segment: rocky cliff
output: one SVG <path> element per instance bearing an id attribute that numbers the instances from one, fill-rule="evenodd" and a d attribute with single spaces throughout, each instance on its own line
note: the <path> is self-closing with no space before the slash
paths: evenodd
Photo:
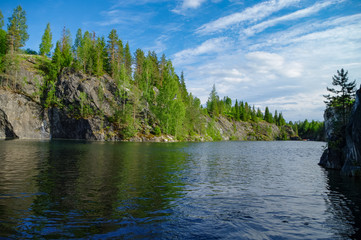
<path id="1" fill-rule="evenodd" d="M 344 149 L 345 158 L 345 162 L 342 168 L 342 172 L 347 175 L 352 176 L 361 176 L 361 85 L 356 94 L 356 100 L 352 110 L 350 120 L 346 128 L 346 145 Z"/>
<path id="2" fill-rule="evenodd" d="M 49 83 L 43 68 L 44 64 L 38 61 L 47 61 L 39 57 L 26 56 L 14 74 L 0 75 L 0 138 L 41 139 L 68 139 L 105 140 L 156 141 L 176 141 L 173 136 L 155 134 L 154 129 L 160 124 L 146 102 L 137 103 L 137 109 L 124 109 L 125 101 L 137 101 L 135 94 L 141 94 L 133 92 L 106 75 L 100 77 L 90 76 L 79 71 L 74 71 L 70 69 L 64 69 L 58 76 L 56 80 Z M 285 126 L 281 128 L 261 120 L 259 123 L 234 121 L 221 116 L 215 120 L 203 115 L 203 131 L 183 140 L 198 141 L 225 140 L 266 140 L 287 139 L 296 136 L 291 127 Z M 122 119 L 122 111 L 127 111 L 131 113 L 129 119 Z M 135 128 L 129 130 L 129 122 L 136 120 Z M 46 95 L 42 92 L 47 87 Z M 121 94 L 127 97 L 119 97 Z"/>
<path id="3" fill-rule="evenodd" d="M 320 160 L 319 166 L 320 165 L 326 168 L 340 170 L 342 174 L 350 176 L 361 176 L 361 101 L 361 87 L 356 93 L 356 99 L 347 125 L 340 130 L 341 134 L 334 133 L 332 129 L 333 124 L 338 118 L 337 114 L 330 108 L 326 110 L 324 115 L 325 123 L 325 128 L 326 138 L 328 142 L 328 148 L 324 152 Z"/>

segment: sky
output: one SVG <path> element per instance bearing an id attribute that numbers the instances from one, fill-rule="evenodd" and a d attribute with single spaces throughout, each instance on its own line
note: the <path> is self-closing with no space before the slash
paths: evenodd
<path id="1" fill-rule="evenodd" d="M 356 80 L 358 88 L 361 83 L 361 0 L 267 0 L 263 1 L 245 0 L 106 0 L 99 1 L 91 0 L 84 1 L 74 0 L 53 1 L 49 0 L 13 0 L 9 1 L 1 0 L 0 5 L 5 21 L 5 26 L 14 9 L 20 4 L 26 12 L 29 37 L 25 47 L 38 51 L 40 42 L 47 23 L 50 23 L 54 43 L 59 39 L 64 26 L 70 30 L 74 41 L 77 29 L 88 30 L 106 38 L 112 29 L 116 29 L 123 42 L 128 42 L 133 53 L 138 47 L 146 51 L 155 51 L 159 57 L 164 53 L 172 62 L 178 76 L 183 70 L 188 91 L 206 103 L 214 83 L 219 97 L 229 96 L 232 100 L 239 99 L 262 109 L 268 106 L 271 112 L 282 112 L 287 121 L 307 120 L 322 120 L 325 107 L 323 94 L 327 94 L 326 86 L 331 86 L 333 76 L 342 68 L 348 71 L 349 81 Z"/>

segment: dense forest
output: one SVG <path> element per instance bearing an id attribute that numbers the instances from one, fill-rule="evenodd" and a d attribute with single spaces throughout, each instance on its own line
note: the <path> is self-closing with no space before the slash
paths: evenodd
<path id="1" fill-rule="evenodd" d="M 220 117 L 224 117 L 231 121 L 239 121 L 256 123 L 263 122 L 274 124 L 279 127 L 287 126 L 292 129 L 303 138 L 319 140 L 323 139 L 323 123 L 314 121 L 292 122 L 286 123 L 282 113 L 277 111 L 272 114 L 268 107 L 263 110 L 238 99 L 234 103 L 229 97 L 219 98 L 214 84 L 205 107 L 202 106 L 200 100 L 187 91 L 183 71 L 179 76 L 175 71 L 171 61 L 164 54 L 159 58 L 154 51 L 144 52 L 141 48 L 132 53 L 128 42 L 123 42 L 114 28 L 106 38 L 95 33 L 78 29 L 73 42 L 70 31 L 64 26 L 61 38 L 53 44 L 51 25 L 47 22 L 38 51 L 23 49 L 28 38 L 26 19 L 26 14 L 22 7 L 18 6 L 8 20 L 7 30 L 3 30 L 4 24 L 4 18 L 0 10 L 0 55 L 2 76 L 1 81 L 1 87 L 21 92 L 23 82 L 16 77 L 20 65 L 27 55 L 33 55 L 39 70 L 44 77 L 44 81 L 38 84 L 38 91 L 30 97 L 39 101 L 44 109 L 55 107 L 63 109 L 76 118 L 90 118 L 94 116 L 99 116 L 116 125 L 119 129 L 124 139 L 134 136 L 142 127 L 145 121 L 150 127 L 149 132 L 155 135 L 168 134 L 181 140 L 193 135 L 207 133 L 212 136 L 213 140 L 217 140 L 212 124 L 204 125 L 205 118 L 215 121 Z M 59 77 L 64 71 L 81 72 L 89 76 L 98 77 L 108 76 L 115 81 L 114 98 L 111 105 L 115 112 L 111 115 L 106 115 L 98 109 L 92 108 L 89 103 L 87 94 L 81 91 L 79 105 L 69 105 L 55 94 L 55 88 Z M 103 82 L 98 89 L 98 98 L 106 100 Z"/>

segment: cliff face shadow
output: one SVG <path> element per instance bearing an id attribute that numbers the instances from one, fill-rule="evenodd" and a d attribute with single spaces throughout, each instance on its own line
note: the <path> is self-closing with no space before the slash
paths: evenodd
<path id="1" fill-rule="evenodd" d="M 78 139 L 97 140 L 93 133 L 91 125 L 87 119 L 76 119 L 68 117 L 65 113 L 60 111 L 57 108 L 53 108 L 48 111 L 48 115 L 50 123 L 50 133 L 51 139 Z"/>
<path id="2" fill-rule="evenodd" d="M 328 170 L 327 173 L 328 182 L 327 180 L 328 187 L 327 198 L 326 200 L 327 210 L 333 217 L 327 220 L 327 224 L 334 226 L 335 234 L 343 238 L 352 239 L 361 239 L 361 228 L 360 230 L 361 222 L 361 180 L 359 179 L 340 175 L 339 171 L 333 170 Z"/>

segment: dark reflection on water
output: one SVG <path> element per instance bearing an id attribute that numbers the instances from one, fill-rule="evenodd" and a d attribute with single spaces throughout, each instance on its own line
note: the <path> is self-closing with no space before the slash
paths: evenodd
<path id="1" fill-rule="evenodd" d="M 331 213 L 329 218 L 327 219 L 327 223 L 333 226 L 334 231 L 340 236 L 344 238 L 357 239 L 361 239 L 361 213 L 360 209 L 361 205 L 361 180 L 342 176 L 337 172 L 333 171 L 329 171 L 328 174 L 328 190 L 329 188 L 328 197 L 326 200 L 327 208 L 327 212 Z M 342 225 L 338 224 L 342 221 Z"/>
<path id="2" fill-rule="evenodd" d="M 38 142 L 31 141 L 0 141 L 0 238 L 81 238 L 102 239 L 106 238 L 145 239 L 354 239 L 360 238 L 360 181 L 340 177 L 337 173 L 327 172 L 316 166 L 324 143 L 308 142 L 235 142 L 156 144 L 126 143 L 109 143 L 66 141 Z"/>

